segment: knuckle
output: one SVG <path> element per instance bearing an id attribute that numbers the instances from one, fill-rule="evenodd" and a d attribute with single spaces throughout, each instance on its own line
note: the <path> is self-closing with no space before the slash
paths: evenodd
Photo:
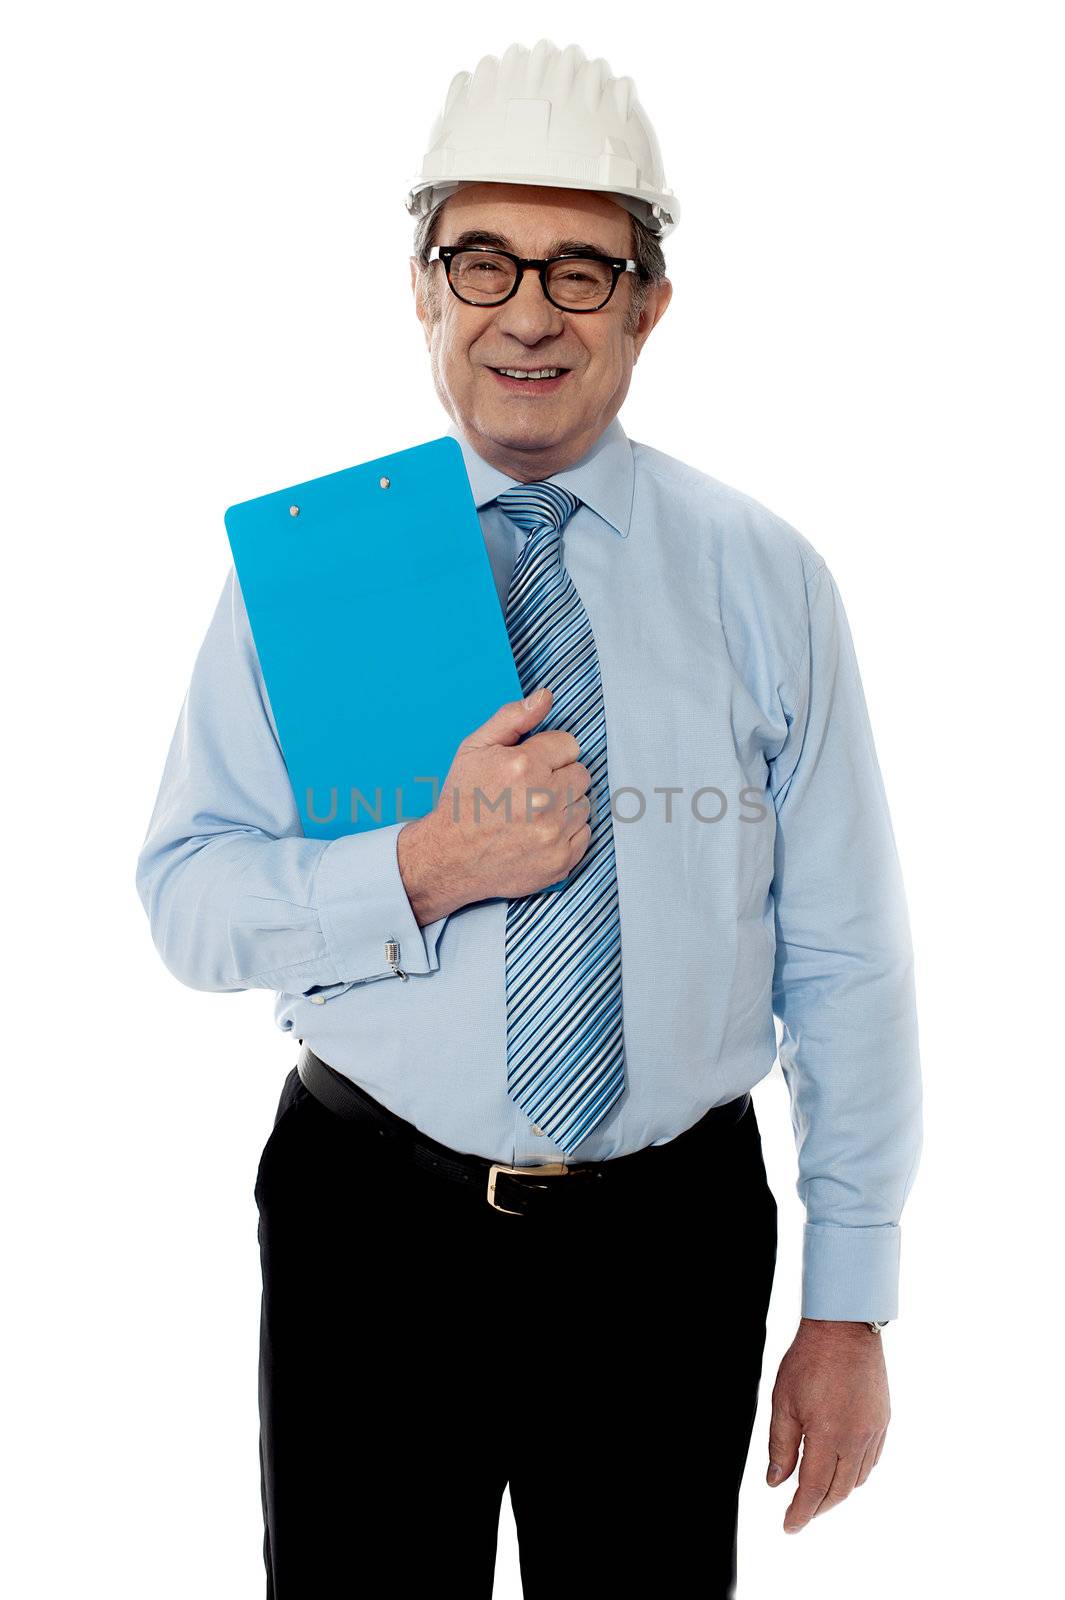
<path id="1" fill-rule="evenodd" d="M 538 845 L 542 847 L 551 847 L 557 839 L 557 827 L 550 812 L 539 811 L 531 825 L 534 837 Z"/>
<path id="2" fill-rule="evenodd" d="M 800 1482 L 799 1487 L 799 1494 L 809 1499 L 820 1500 L 824 1498 L 829 1491 L 829 1486 L 832 1478 L 818 1478 L 813 1480 L 807 1479 L 806 1483 Z"/>
<path id="3" fill-rule="evenodd" d="M 800 1496 L 809 1504 L 817 1506 L 828 1496 L 828 1483 L 809 1483 L 804 1488 L 800 1484 Z"/>

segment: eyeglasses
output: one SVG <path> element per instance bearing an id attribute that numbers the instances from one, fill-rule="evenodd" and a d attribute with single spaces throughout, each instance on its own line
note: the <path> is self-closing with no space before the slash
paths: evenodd
<path id="1" fill-rule="evenodd" d="M 429 253 L 429 262 L 438 259 L 443 262 L 449 287 L 463 303 L 481 306 L 501 305 L 516 293 L 526 269 L 537 269 L 544 294 L 551 304 L 562 310 L 581 313 L 601 310 L 610 299 L 622 274 L 636 271 L 636 261 L 596 254 L 568 254 L 545 259 L 523 258 L 506 251 L 433 246 Z"/>

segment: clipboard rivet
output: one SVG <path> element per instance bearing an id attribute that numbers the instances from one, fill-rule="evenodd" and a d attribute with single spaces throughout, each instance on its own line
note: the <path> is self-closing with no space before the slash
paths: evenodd
<path id="1" fill-rule="evenodd" d="M 387 476 L 380 479 L 380 487 L 383 489 L 387 489 L 390 485 L 390 480 Z"/>
<path id="2" fill-rule="evenodd" d="M 290 515 L 294 517 L 298 515 L 300 509 L 298 505 L 291 505 L 289 509 L 290 511 Z"/>

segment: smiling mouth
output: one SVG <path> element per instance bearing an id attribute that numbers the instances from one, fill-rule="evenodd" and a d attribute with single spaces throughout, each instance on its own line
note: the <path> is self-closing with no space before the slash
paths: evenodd
<path id="1" fill-rule="evenodd" d="M 487 369 L 496 376 L 499 382 L 513 391 L 524 389 L 531 391 L 548 392 L 558 388 L 571 369 L 558 366 L 533 369 L 503 368 L 491 367 Z"/>

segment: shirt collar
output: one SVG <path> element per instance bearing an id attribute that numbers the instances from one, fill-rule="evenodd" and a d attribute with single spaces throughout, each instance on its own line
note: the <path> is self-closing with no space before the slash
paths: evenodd
<path id="1" fill-rule="evenodd" d="M 585 455 L 575 465 L 550 475 L 549 481 L 569 489 L 608 526 L 623 538 L 628 537 L 634 490 L 635 471 L 631 443 L 616 415 Z M 478 454 L 454 422 L 447 430 L 447 436 L 454 438 L 461 448 L 477 510 L 519 481 L 509 477 Z"/>

